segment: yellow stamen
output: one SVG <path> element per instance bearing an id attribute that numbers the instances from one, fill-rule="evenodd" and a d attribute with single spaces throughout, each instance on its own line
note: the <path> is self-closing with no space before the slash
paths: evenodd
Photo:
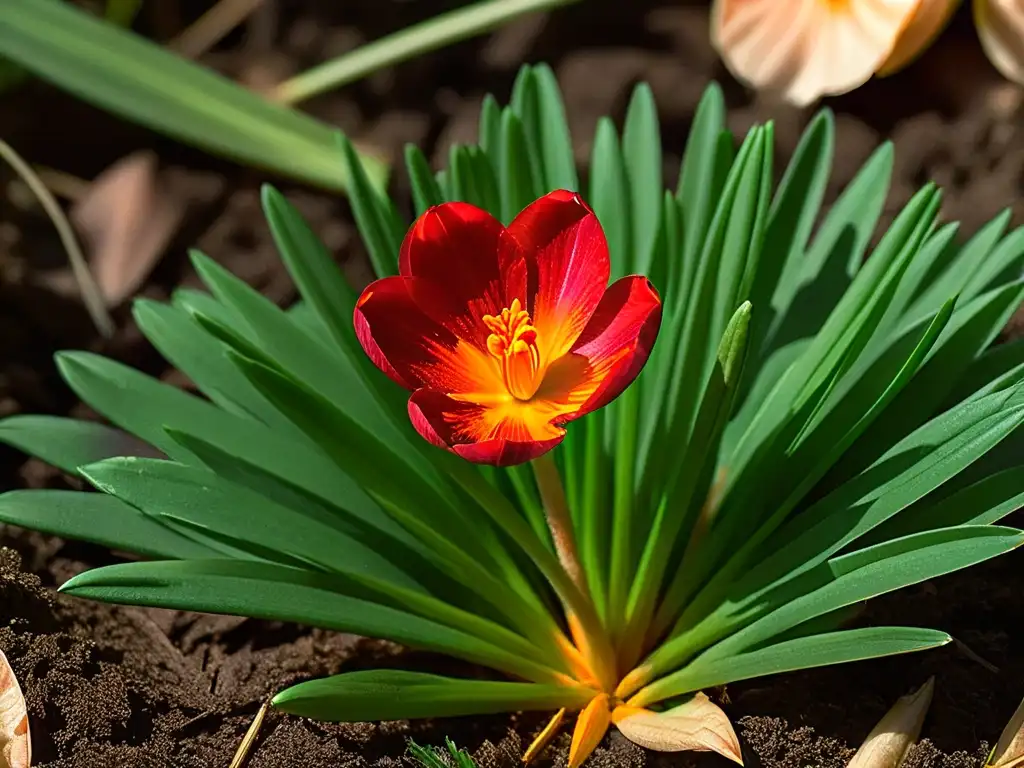
<path id="1" fill-rule="evenodd" d="M 566 712 L 566 708 L 561 708 L 553 717 L 531 744 L 523 756 L 522 761 L 524 764 L 528 764 L 540 754 L 550 743 L 557 733 Z"/>
<path id="2" fill-rule="evenodd" d="M 537 346 L 537 331 L 532 325 L 531 319 L 518 298 L 498 315 L 484 315 L 482 320 L 491 332 L 486 341 L 489 353 L 500 361 L 505 385 L 508 392 L 517 400 L 529 400 L 536 392 L 540 384 L 540 356 Z"/>

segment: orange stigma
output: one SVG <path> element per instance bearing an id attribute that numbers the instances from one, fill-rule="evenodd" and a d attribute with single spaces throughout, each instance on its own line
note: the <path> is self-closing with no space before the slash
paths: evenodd
<path id="1" fill-rule="evenodd" d="M 518 298 L 513 300 L 510 307 L 503 309 L 499 316 L 483 315 L 483 322 L 491 332 L 487 339 L 488 352 L 500 361 L 505 385 L 509 393 L 518 400 L 529 400 L 535 394 L 540 383 L 539 371 L 540 365 L 540 355 L 536 344 L 537 332 L 531 323 L 531 319 Z"/>

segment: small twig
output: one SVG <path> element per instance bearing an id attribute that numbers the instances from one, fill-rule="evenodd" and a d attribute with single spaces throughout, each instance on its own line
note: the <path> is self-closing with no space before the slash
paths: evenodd
<path id="1" fill-rule="evenodd" d="M 37 165 L 34 169 L 37 175 L 47 188 L 57 196 L 76 203 L 85 196 L 91 186 L 90 182 L 57 169 Z"/>
<path id="2" fill-rule="evenodd" d="M 256 715 L 241 743 L 229 767 L 230 768 L 240 768 L 244 765 L 255 742 L 270 705 L 269 698 L 262 706 Z"/>
<path id="3" fill-rule="evenodd" d="M 194 59 L 206 52 L 262 5 L 265 0 L 221 0 L 191 25 L 168 43 L 168 48 L 187 58 Z"/>
<path id="4" fill-rule="evenodd" d="M 954 638 L 953 641 L 958 650 L 971 660 L 977 663 L 992 673 L 999 673 L 999 667 L 983 658 L 963 642 L 958 639 Z"/>
<path id="5" fill-rule="evenodd" d="M 88 264 L 80 248 L 68 219 L 52 194 L 34 171 L 9 144 L 0 138 L 0 155 L 23 180 L 37 198 L 54 225 L 67 253 L 72 270 L 79 287 L 85 306 L 101 336 L 108 339 L 113 336 L 115 326 L 106 306 L 98 286 L 89 269 Z"/>

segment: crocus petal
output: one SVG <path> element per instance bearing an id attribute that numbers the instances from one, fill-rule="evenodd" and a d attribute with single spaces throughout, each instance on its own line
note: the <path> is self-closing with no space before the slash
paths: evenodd
<path id="1" fill-rule="evenodd" d="M 617 281 L 609 287 L 592 318 L 569 354 L 557 361 L 548 372 L 537 396 L 571 403 L 575 409 L 566 421 L 578 418 L 611 402 L 634 381 L 646 363 L 660 329 L 662 306 L 657 292 L 649 280 L 641 276 L 628 276 Z"/>
<path id="2" fill-rule="evenodd" d="M 450 331 L 424 314 L 411 297 L 410 287 L 418 283 L 417 278 L 391 277 L 376 281 L 366 288 L 357 303 L 354 314 L 354 323 L 357 336 L 364 350 L 374 364 L 401 386 L 412 390 L 427 386 L 451 392 L 492 392 L 503 388 L 500 371 L 494 359 L 473 345 L 458 338 Z"/>
<path id="3" fill-rule="evenodd" d="M 1005 77 L 1019 84 L 1024 84 L 1024 0 L 975 0 L 974 5 L 975 22 L 982 45 L 988 57 L 993 64 Z"/>
<path id="4" fill-rule="evenodd" d="M 503 226 L 486 211 L 465 203 L 453 202 L 433 207 L 420 216 L 410 229 L 402 244 L 399 265 L 401 275 L 418 278 L 411 289 L 412 297 L 424 312 L 459 337 L 485 350 L 488 331 L 480 319 L 485 315 L 496 315 L 516 298 L 526 302 L 526 265 L 522 254 L 510 240 Z"/>
<path id="5" fill-rule="evenodd" d="M 927 48 L 947 24 L 960 0 L 921 0 L 916 11 L 899 36 L 893 49 L 886 60 L 876 72 L 877 76 L 886 76 L 894 73 L 905 67 Z"/>
<path id="6" fill-rule="evenodd" d="M 442 392 L 430 389 L 420 389 L 413 393 L 408 405 L 410 418 L 414 427 L 427 441 L 438 447 L 447 449 L 472 462 L 500 466 L 509 466 L 533 460 L 558 445 L 564 437 L 565 431 L 551 422 L 559 415 L 554 409 L 539 407 L 534 403 L 524 403 L 510 399 L 485 405 L 479 403 L 454 399 Z"/>
<path id="7" fill-rule="evenodd" d="M 569 768 L 579 768 L 600 743 L 611 724 L 611 713 L 609 709 L 609 695 L 601 693 L 597 696 L 581 711 L 573 734 L 568 761 Z"/>
<path id="8" fill-rule="evenodd" d="M 601 299 L 610 276 L 610 265 L 607 242 L 596 216 L 577 194 L 562 189 L 537 200 L 521 212 L 509 226 L 508 233 L 526 256 L 529 273 L 528 308 L 538 333 L 538 345 L 543 361 L 551 361 L 563 355 L 580 335 Z"/>
<path id="9" fill-rule="evenodd" d="M 712 37 L 726 65 L 734 75 L 759 89 L 780 91 L 786 99 L 800 105 L 806 105 L 825 95 L 844 93 L 865 83 L 887 59 L 901 33 L 909 24 L 922 0 L 717 0 L 712 16 Z"/>

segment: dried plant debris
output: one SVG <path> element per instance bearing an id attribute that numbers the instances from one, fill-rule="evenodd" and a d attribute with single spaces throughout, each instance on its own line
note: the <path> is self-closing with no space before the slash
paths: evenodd
<path id="1" fill-rule="evenodd" d="M 159 261 L 184 216 L 185 202 L 165 187 L 159 174 L 157 156 L 151 152 L 143 151 L 126 156 L 100 174 L 83 197 L 71 209 L 71 219 L 88 244 L 92 269 L 107 306 L 116 306 L 131 295 L 142 283 Z"/>
<path id="2" fill-rule="evenodd" d="M 1024 701 L 1022 701 L 1004 729 L 987 762 L 991 768 L 1013 768 L 1024 765 Z"/>

